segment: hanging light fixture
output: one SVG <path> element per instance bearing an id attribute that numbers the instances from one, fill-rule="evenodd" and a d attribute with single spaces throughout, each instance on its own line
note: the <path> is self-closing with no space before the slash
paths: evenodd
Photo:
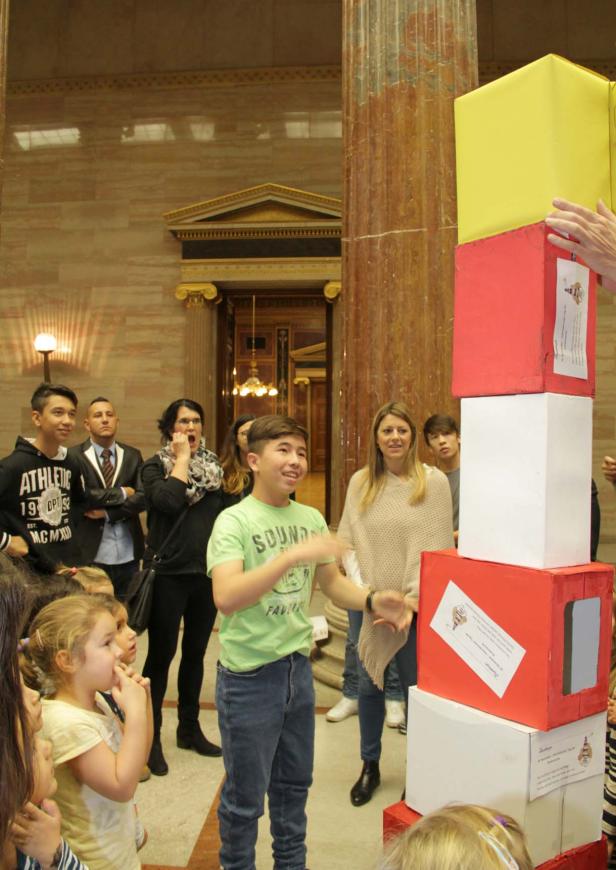
<path id="1" fill-rule="evenodd" d="M 232 393 L 234 396 L 247 397 L 261 397 L 266 396 L 273 397 L 278 395 L 278 390 L 272 383 L 266 384 L 260 380 L 256 360 L 255 335 L 255 296 L 253 293 L 252 300 L 252 335 L 251 356 L 249 372 L 249 376 L 243 384 L 234 383 L 234 387 Z"/>

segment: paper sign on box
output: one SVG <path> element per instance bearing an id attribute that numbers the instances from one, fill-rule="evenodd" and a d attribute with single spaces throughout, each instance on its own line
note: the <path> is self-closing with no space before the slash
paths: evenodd
<path id="1" fill-rule="evenodd" d="M 600 840 L 579 847 L 560 854 L 554 858 L 537 866 L 535 870 L 597 870 L 606 866 L 607 858 L 607 840 L 604 835 Z M 392 837 L 399 835 L 420 820 L 422 816 L 402 801 L 388 807 L 383 812 L 383 839 L 385 844 Z"/>
<path id="2" fill-rule="evenodd" d="M 598 562 L 570 568 L 539 570 L 461 558 L 455 550 L 422 553 L 418 639 L 418 686 L 424 690 L 526 725 L 546 730 L 605 710 L 608 691 L 610 653 L 613 568 Z M 447 610 L 452 623 L 457 620 L 456 630 L 446 629 Z M 581 607 L 579 626 L 574 617 Z"/>
<path id="3" fill-rule="evenodd" d="M 455 100 L 455 120 L 458 220 L 458 238 L 461 243 L 497 234 L 542 220 L 552 209 L 552 198 L 559 196 L 594 209 L 599 198 L 611 204 L 609 121 L 609 81 L 602 76 L 555 55 L 548 55 Z"/>
<path id="4" fill-rule="evenodd" d="M 487 714 L 411 687 L 409 694 L 406 803 L 423 816 L 449 803 L 474 803 L 495 807 L 517 819 L 525 831 L 531 856 L 536 864 L 547 861 L 565 851 L 600 839 L 603 796 L 603 769 L 605 750 L 605 712 L 561 727 L 547 733 L 551 742 L 550 757 L 557 768 L 560 763 L 558 753 L 560 745 L 568 740 L 577 751 L 568 753 L 566 768 L 557 782 L 563 783 L 532 800 L 531 785 L 542 783 L 543 771 L 533 759 L 533 744 L 546 737 L 534 729 Z M 591 760 L 586 766 L 582 763 L 589 755 Z"/>
<path id="5" fill-rule="evenodd" d="M 596 275 L 583 264 L 547 241 L 548 228 L 542 222 L 460 246 L 456 250 L 452 391 L 458 397 L 550 392 L 592 397 L 595 390 L 595 365 Z"/>
<path id="6" fill-rule="evenodd" d="M 584 564 L 590 561 L 590 512 L 592 437 L 592 400 L 586 397 L 547 393 L 466 398 L 461 401 L 461 426 L 463 449 L 460 484 L 459 553 L 470 558 L 542 568 Z"/>

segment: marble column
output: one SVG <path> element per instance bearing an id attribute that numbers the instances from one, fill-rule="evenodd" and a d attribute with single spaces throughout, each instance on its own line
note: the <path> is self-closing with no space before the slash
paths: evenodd
<path id="1" fill-rule="evenodd" d="M 175 292 L 176 299 L 184 302 L 186 311 L 186 325 L 184 354 L 185 376 L 185 397 L 198 401 L 203 407 L 205 416 L 204 433 L 207 445 L 215 451 L 216 427 L 216 399 L 217 379 L 216 375 L 217 355 L 217 319 L 216 304 L 220 299 L 216 285 L 209 283 L 190 284 L 185 283 L 178 286 Z"/>
<path id="2" fill-rule="evenodd" d="M 343 39 L 343 106 L 344 196 L 342 256 L 342 295 L 340 419 L 335 446 L 337 476 L 332 482 L 332 521 L 338 519 L 349 477 L 365 462 L 369 422 L 378 406 L 392 398 L 407 401 L 419 426 L 433 412 L 459 412 L 450 392 L 454 253 L 457 232 L 456 219 L 453 99 L 477 85 L 476 0 L 344 0 Z"/>
<path id="3" fill-rule="evenodd" d="M 4 169 L 4 147 L 6 116 L 6 89 L 7 67 L 8 39 L 9 7 L 9 0 L 0 0 L 0 197 L 2 188 Z"/>

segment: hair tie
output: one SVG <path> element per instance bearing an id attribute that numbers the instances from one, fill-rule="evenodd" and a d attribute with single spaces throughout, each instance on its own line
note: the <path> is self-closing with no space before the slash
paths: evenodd
<path id="1" fill-rule="evenodd" d="M 502 816 L 498 815 L 495 815 L 493 821 L 500 825 L 504 828 L 508 828 L 508 823 L 506 819 Z"/>
<path id="2" fill-rule="evenodd" d="M 17 646 L 17 653 L 24 653 L 30 641 L 30 637 L 24 637 L 19 640 Z"/>
<path id="3" fill-rule="evenodd" d="M 75 566 L 68 568 L 68 572 L 70 576 L 74 576 L 77 574 L 78 570 L 79 569 Z"/>
<path id="4" fill-rule="evenodd" d="M 496 854 L 504 866 L 510 870 L 519 870 L 519 864 L 513 857 L 507 847 L 502 844 L 491 834 L 487 834 L 484 832 L 479 832 L 478 836 L 485 841 Z"/>

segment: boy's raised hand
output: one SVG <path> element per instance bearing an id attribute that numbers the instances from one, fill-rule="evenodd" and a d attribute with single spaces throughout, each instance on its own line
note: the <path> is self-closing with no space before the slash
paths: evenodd
<path id="1" fill-rule="evenodd" d="M 292 558 L 293 564 L 312 563 L 322 563 L 333 558 L 340 562 L 345 551 L 349 549 L 348 545 L 334 536 L 328 535 L 316 535 L 308 538 L 300 543 L 296 544 L 287 550 L 287 555 Z"/>
<path id="2" fill-rule="evenodd" d="M 53 800 L 45 799 L 41 804 L 40 808 L 31 802 L 26 803 L 21 812 L 17 814 L 11 826 L 10 835 L 12 841 L 23 853 L 37 860 L 45 870 L 50 867 L 57 851 L 62 843 L 60 831 L 61 825 L 61 815 L 57 805 Z"/>

